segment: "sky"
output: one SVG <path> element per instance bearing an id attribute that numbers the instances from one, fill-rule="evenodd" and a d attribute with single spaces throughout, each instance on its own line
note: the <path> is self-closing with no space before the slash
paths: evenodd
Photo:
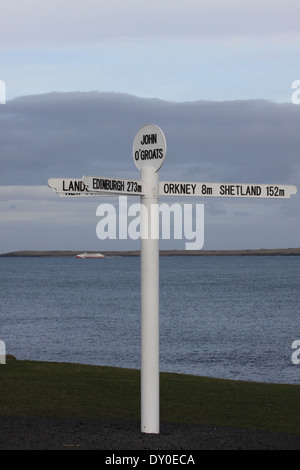
<path id="1" fill-rule="evenodd" d="M 300 3 L 296 0 L 229 1 L 169 0 L 147 2 L 135 0 L 51 0 L 1 0 L 0 61 L 0 253 L 26 249 L 116 250 L 139 249 L 139 242 L 132 240 L 99 240 L 96 235 L 97 209 L 100 204 L 109 202 L 118 207 L 118 198 L 60 198 L 46 185 L 49 177 L 81 177 L 86 174 L 139 179 L 139 174 L 132 159 L 132 144 L 136 133 L 143 125 L 152 122 L 160 126 L 167 139 L 167 155 L 159 174 L 160 180 L 248 183 L 292 184 L 299 188 L 300 168 L 300 78 L 299 61 L 300 39 Z M 289 199 L 276 200 L 224 198 L 162 198 L 161 202 L 204 204 L 204 249 L 299 248 L 300 217 L 299 192 Z M 185 240 L 162 240 L 161 249 L 184 249 Z"/>

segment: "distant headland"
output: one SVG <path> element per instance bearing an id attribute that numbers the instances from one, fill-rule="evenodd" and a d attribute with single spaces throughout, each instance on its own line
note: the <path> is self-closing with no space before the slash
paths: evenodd
<path id="1" fill-rule="evenodd" d="M 300 247 L 298 248 L 268 249 L 231 250 L 160 250 L 160 256 L 300 256 Z M 76 257 L 76 255 L 85 252 L 87 250 L 79 251 L 68 251 L 60 250 L 48 251 L 26 250 L 21 251 L 16 251 L 0 254 L 0 257 Z M 136 250 L 134 251 L 101 251 L 105 256 L 110 257 L 118 256 L 129 257 L 140 256 L 140 250 Z"/>

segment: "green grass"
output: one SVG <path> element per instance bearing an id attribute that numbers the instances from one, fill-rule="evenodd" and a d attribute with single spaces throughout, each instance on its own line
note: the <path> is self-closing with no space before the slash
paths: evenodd
<path id="1" fill-rule="evenodd" d="M 111 418 L 140 420 L 140 372 L 136 370 L 76 364 L 9 360 L 6 365 L 0 365 L 0 416 L 62 417 Z M 160 373 L 160 421 L 185 423 L 218 425 L 296 433 L 300 434 L 300 386 L 296 385 L 256 383 L 199 377 L 181 374 Z"/>

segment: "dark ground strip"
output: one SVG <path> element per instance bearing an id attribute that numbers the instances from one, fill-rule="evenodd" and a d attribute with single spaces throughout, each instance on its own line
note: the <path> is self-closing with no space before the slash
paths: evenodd
<path id="1" fill-rule="evenodd" d="M 300 435 L 254 430 L 238 429 L 227 427 L 201 426 L 195 425 L 168 423 L 161 423 L 160 434 L 156 435 L 140 433 L 140 423 L 124 420 L 87 419 L 73 418 L 34 418 L 0 417 L 0 450 L 135 450 L 255 450 L 300 450 Z"/>

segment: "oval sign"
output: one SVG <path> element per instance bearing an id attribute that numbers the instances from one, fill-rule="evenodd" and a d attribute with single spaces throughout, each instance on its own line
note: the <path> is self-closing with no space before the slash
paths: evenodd
<path id="1" fill-rule="evenodd" d="M 161 129 L 157 126 L 153 124 L 149 124 L 142 127 L 138 132 L 135 137 L 133 144 L 133 158 L 136 165 L 139 170 L 146 167 L 153 167 L 157 172 L 162 165 L 166 155 L 166 140 L 164 134 Z"/>

